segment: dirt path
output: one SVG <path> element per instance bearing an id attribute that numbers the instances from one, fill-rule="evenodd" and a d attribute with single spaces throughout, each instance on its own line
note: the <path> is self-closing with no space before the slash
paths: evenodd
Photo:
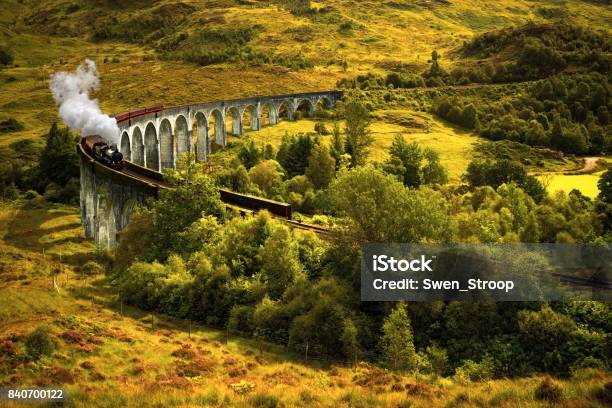
<path id="1" fill-rule="evenodd" d="M 538 176 L 552 175 L 559 174 L 584 174 L 592 172 L 595 168 L 598 161 L 603 157 L 584 157 L 584 164 L 582 168 L 575 170 L 568 171 L 568 170 L 551 171 L 535 172 L 529 172 L 529 175 Z"/>
<path id="2" fill-rule="evenodd" d="M 584 167 L 580 170 L 580 172 L 585 173 L 590 171 L 594 169 L 600 157 L 584 157 L 585 163 Z"/>

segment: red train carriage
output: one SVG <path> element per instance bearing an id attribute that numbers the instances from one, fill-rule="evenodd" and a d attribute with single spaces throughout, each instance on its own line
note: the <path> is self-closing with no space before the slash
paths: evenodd
<path id="1" fill-rule="evenodd" d="M 143 115 L 162 111 L 164 109 L 164 105 L 158 104 L 150 106 L 147 107 L 139 108 L 129 111 L 119 113 L 114 116 L 117 122 L 122 122 L 126 120 L 132 119 Z"/>

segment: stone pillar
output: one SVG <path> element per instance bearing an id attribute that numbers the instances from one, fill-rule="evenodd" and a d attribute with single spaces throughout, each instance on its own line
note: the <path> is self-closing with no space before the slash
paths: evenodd
<path id="1" fill-rule="evenodd" d="M 234 117 L 234 115 L 232 115 L 232 133 L 237 136 L 242 136 L 243 134 L 242 119 L 240 115 L 235 115 L 238 117 Z"/>
<path id="2" fill-rule="evenodd" d="M 261 116 L 258 109 L 255 109 L 255 112 L 250 112 L 250 126 L 251 130 L 260 130 Z"/>

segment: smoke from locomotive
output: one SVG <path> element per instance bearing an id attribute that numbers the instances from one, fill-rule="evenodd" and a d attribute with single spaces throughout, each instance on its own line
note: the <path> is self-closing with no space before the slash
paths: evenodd
<path id="1" fill-rule="evenodd" d="M 59 108 L 59 115 L 63 121 L 71 130 L 79 132 L 83 136 L 95 134 L 100 135 L 112 144 L 118 144 L 119 130 L 115 119 L 101 112 L 97 99 L 90 99 L 90 93 L 99 89 L 100 85 L 98 72 L 95 63 L 87 58 L 84 63 L 78 67 L 75 73 L 63 72 L 57 72 L 51 77 L 50 88 L 54 99 Z"/>

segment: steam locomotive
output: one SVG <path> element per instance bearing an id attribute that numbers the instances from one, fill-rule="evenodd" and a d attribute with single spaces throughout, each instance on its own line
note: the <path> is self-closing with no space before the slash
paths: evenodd
<path id="1" fill-rule="evenodd" d="M 124 166 L 123 156 L 121 152 L 119 152 L 116 145 L 109 144 L 105 139 L 97 135 L 89 136 L 84 139 L 84 145 L 85 147 L 93 157 L 96 160 L 116 170 L 122 170 Z"/>

